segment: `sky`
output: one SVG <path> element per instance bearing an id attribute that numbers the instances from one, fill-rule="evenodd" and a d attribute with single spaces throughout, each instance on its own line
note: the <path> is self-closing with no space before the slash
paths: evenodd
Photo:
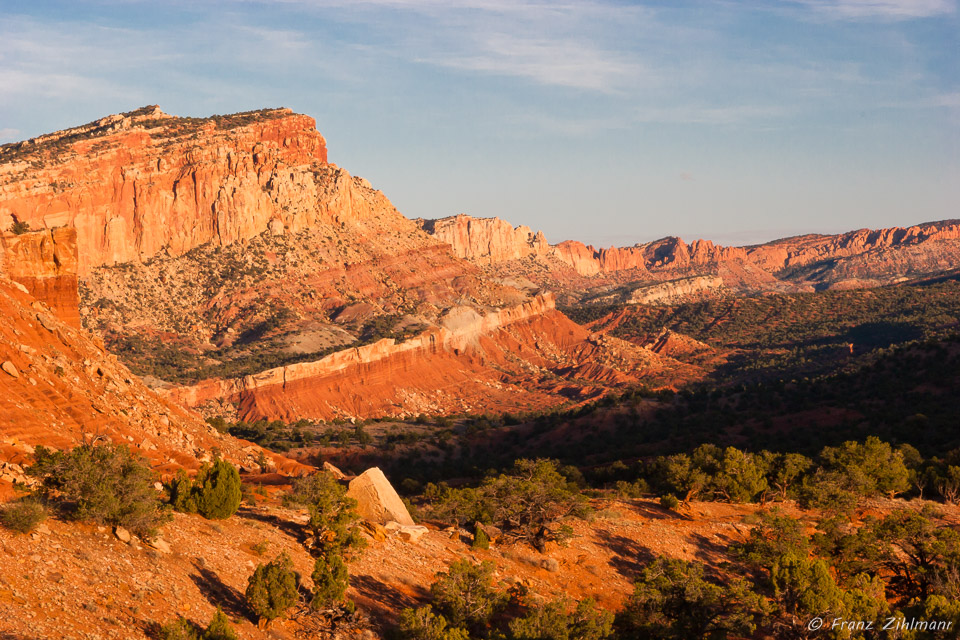
<path id="1" fill-rule="evenodd" d="M 803 233 L 900 226 L 960 216 L 960 19 L 956 0 L 652 0 L 644 3 L 621 0 L 245 0 L 84 1 L 2 0 L 0 4 L 0 143 L 16 141 L 149 104 L 158 104 L 169 114 L 199 117 L 282 105 L 314 117 L 328 144 L 330 161 L 372 181 L 407 217 L 494 216 L 543 230 L 551 243 L 574 238 L 597 246 L 628 245 L 670 235 L 743 245 Z"/>

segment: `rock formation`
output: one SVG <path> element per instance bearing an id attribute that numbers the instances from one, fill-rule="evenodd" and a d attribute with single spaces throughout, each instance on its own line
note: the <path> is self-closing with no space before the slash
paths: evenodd
<path id="1" fill-rule="evenodd" d="M 87 274 L 92 267 L 146 259 L 164 250 L 176 256 L 207 242 L 223 244 L 252 237 L 268 229 L 303 228 L 321 214 L 335 220 L 344 207 L 351 205 L 348 185 L 334 174 L 324 194 L 316 186 L 312 173 L 326 165 L 326 146 L 312 119 L 281 108 L 207 119 L 173 118 L 155 106 L 107 117 L 87 125 L 0 147 L 0 229 L 7 229 L 15 218 L 36 228 L 73 227 L 77 230 L 80 276 Z M 319 196 L 327 196 L 326 207 L 313 206 Z"/>
<path id="2" fill-rule="evenodd" d="M 75 228 L 60 227 L 55 229 L 17 234 L 0 232 L 0 274 L 24 286 L 30 295 L 47 306 L 57 317 L 74 327 L 80 327 L 78 287 L 78 258 Z"/>
<path id="3" fill-rule="evenodd" d="M 369 522 L 384 524 L 391 522 L 409 526 L 415 524 L 402 500 L 381 470 L 376 467 L 368 469 L 358 476 L 350 480 L 347 495 L 357 501 L 357 511 L 363 519 Z"/>
<path id="4" fill-rule="evenodd" d="M 837 286 L 871 286 L 943 271 L 960 262 L 960 221 L 955 220 L 921 224 L 912 227 L 875 230 L 864 229 L 834 236 L 820 235 L 800 236 L 747 247 L 722 247 L 708 240 L 697 240 L 688 244 L 676 236 L 630 247 L 599 249 L 574 241 L 567 241 L 554 245 L 530 242 L 529 238 L 543 238 L 526 227 L 515 228 L 500 219 L 475 219 L 461 215 L 453 218 L 420 222 L 422 227 L 450 245 L 458 255 L 485 267 L 512 264 L 513 276 L 530 277 L 544 285 L 551 279 L 562 284 L 564 277 L 554 269 L 546 280 L 537 276 L 544 268 L 533 269 L 530 262 L 520 263 L 524 259 L 533 259 L 549 269 L 557 262 L 570 266 L 579 276 L 595 278 L 594 287 L 609 284 L 609 275 L 618 273 L 620 282 L 656 281 L 676 278 L 679 274 L 720 275 L 727 286 L 749 290 L 779 290 L 785 287 L 801 290 Z M 591 288 L 590 282 L 578 282 L 578 288 Z M 494 273 L 502 277 L 505 272 L 502 268 Z"/>

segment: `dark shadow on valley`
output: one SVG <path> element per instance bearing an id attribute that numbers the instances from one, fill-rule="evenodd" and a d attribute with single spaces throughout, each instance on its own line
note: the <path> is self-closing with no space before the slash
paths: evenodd
<path id="1" fill-rule="evenodd" d="M 608 563 L 622 575 L 631 579 L 637 576 L 644 567 L 654 560 L 655 556 L 649 549 L 633 539 L 603 531 L 596 532 L 603 545 L 615 554 Z"/>
<path id="2" fill-rule="evenodd" d="M 225 613 L 231 616 L 243 618 L 256 622 L 250 615 L 242 594 L 222 581 L 216 573 L 204 567 L 194 564 L 197 573 L 190 575 L 191 579 L 200 591 L 212 605 L 221 607 Z"/>
<path id="3" fill-rule="evenodd" d="M 428 590 L 418 586 L 411 586 L 410 590 L 414 591 L 414 595 L 409 595 L 369 575 L 350 575 L 350 587 L 355 589 L 358 595 L 370 603 L 371 612 L 377 617 L 388 620 L 394 620 L 398 613 L 406 608 L 419 606 L 426 602 L 429 596 Z"/>

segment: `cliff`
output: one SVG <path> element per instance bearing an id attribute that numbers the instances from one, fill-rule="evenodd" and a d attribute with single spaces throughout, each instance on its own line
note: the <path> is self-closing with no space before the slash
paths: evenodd
<path id="1" fill-rule="evenodd" d="M 175 118 L 152 106 L 132 112 L 110 116 L 89 124 L 0 148 L 0 229 L 7 229 L 15 218 L 37 228 L 71 226 L 77 230 L 80 276 L 86 275 L 92 267 L 146 259 L 164 250 L 175 256 L 208 242 L 224 244 L 253 237 L 267 229 L 304 228 L 318 216 L 334 219 L 351 204 L 349 192 L 335 179 L 318 186 L 314 174 L 327 163 L 326 145 L 312 118 L 281 108 L 205 119 Z"/>
<path id="2" fill-rule="evenodd" d="M 554 268 L 557 263 L 568 266 L 579 276 L 596 280 L 572 283 L 580 288 L 600 287 L 610 283 L 609 275 L 616 275 L 618 282 L 665 281 L 687 273 L 720 275 L 728 286 L 748 290 L 808 289 L 814 287 L 873 285 L 895 282 L 901 278 L 941 272 L 960 262 L 960 221 L 955 220 L 877 230 L 863 229 L 833 236 L 815 235 L 787 238 L 760 245 L 741 247 L 724 247 L 707 240 L 696 240 L 688 244 L 678 237 L 670 237 L 629 247 L 595 248 L 576 241 L 566 241 L 550 246 L 530 242 L 529 238 L 542 238 L 525 227 L 514 227 L 499 219 L 474 219 L 462 216 L 424 222 L 421 226 L 452 246 L 456 254 L 486 267 L 501 265 L 496 274 L 534 278 L 543 287 L 553 284 L 570 285 L 572 281 Z M 544 268 L 552 269 L 549 277 L 538 276 Z M 524 258 L 542 264 L 535 268 L 531 262 L 519 263 Z"/>
<path id="3" fill-rule="evenodd" d="M 63 227 L 55 229 L 17 234 L 0 232 L 0 274 L 24 286 L 29 294 L 47 306 L 57 317 L 74 327 L 80 327 L 78 285 L 78 265 L 77 238 L 75 229 Z"/>
<path id="4" fill-rule="evenodd" d="M 549 246 L 542 232 L 532 232 L 530 228 L 525 226 L 514 227 L 509 223 L 498 218 L 477 219 L 462 214 L 453 217 L 436 220 L 417 220 L 418 224 L 427 232 L 442 242 L 449 244 L 458 257 L 469 259 L 478 264 L 492 264 L 504 261 L 520 259 L 530 255 L 543 255 L 549 251 Z"/>

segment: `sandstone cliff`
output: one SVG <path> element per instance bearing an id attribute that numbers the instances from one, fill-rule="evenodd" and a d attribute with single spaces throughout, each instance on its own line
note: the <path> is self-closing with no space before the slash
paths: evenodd
<path id="1" fill-rule="evenodd" d="M 80 275 L 85 275 L 94 266 L 146 259 L 164 250 L 176 256 L 207 242 L 225 244 L 257 235 L 268 228 L 300 228 L 310 225 L 314 216 L 325 215 L 333 219 L 351 204 L 351 196 L 341 181 L 334 180 L 318 190 L 312 172 L 326 164 L 326 145 L 312 118 L 279 109 L 205 119 L 175 118 L 152 106 L 132 112 L 110 116 L 89 124 L 0 148 L 0 228 L 7 229 L 15 217 L 36 228 L 75 227 L 78 235 Z M 313 201 L 325 195 L 325 206 L 313 207 Z"/>
<path id="2" fill-rule="evenodd" d="M 62 227 L 55 229 L 17 234 L 0 232 L 0 276 L 5 276 L 25 286 L 30 295 L 47 306 L 57 317 L 74 327 L 80 327 L 78 287 L 78 260 L 76 232 L 73 228 Z"/>
<path id="3" fill-rule="evenodd" d="M 541 285 L 584 289 L 603 287 L 613 282 L 669 281 L 680 275 L 718 275 L 730 287 L 741 290 L 800 290 L 844 286 L 873 286 L 895 282 L 899 279 L 937 273 L 950 269 L 960 261 L 960 220 L 927 223 L 910 227 L 875 230 L 864 229 L 834 236 L 814 235 L 783 239 L 761 245 L 742 247 L 724 247 L 707 240 L 697 240 L 688 244 L 678 237 L 670 237 L 630 247 L 598 249 L 576 241 L 567 241 L 548 246 L 541 242 L 531 243 L 529 238 L 542 238 L 525 227 L 514 227 L 499 219 L 474 219 L 462 216 L 423 222 L 422 227 L 451 245 L 457 254 L 477 264 L 491 268 L 498 277 L 529 278 Z M 589 279 L 576 281 L 556 269 L 557 263 L 569 266 L 577 275 Z"/>

